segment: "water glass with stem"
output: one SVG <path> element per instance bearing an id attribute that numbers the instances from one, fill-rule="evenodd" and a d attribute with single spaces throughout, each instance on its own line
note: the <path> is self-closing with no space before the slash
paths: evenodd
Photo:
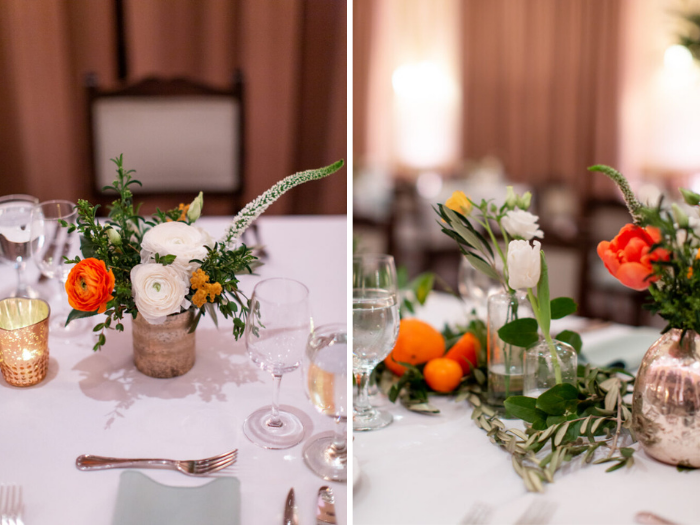
<path id="1" fill-rule="evenodd" d="M 243 429 L 246 436 L 254 443 L 265 448 L 274 449 L 282 449 L 294 446 L 302 440 L 304 433 L 302 422 L 294 415 L 279 408 L 279 394 L 282 375 L 298 368 L 301 363 L 311 329 L 311 320 L 307 287 L 298 281 L 284 278 L 271 278 L 259 282 L 255 287 L 250 300 L 250 307 L 247 317 L 244 338 L 249 358 L 260 368 L 271 373 L 274 381 L 273 405 L 260 408 L 251 414 L 244 422 Z"/>
<path id="2" fill-rule="evenodd" d="M 389 412 L 379 410 L 370 405 L 368 391 L 370 374 L 377 364 L 387 356 L 393 348 L 399 331 L 399 309 L 397 297 L 396 271 L 393 257 L 389 255 L 378 255 L 366 254 L 353 257 L 353 371 L 357 386 L 353 409 L 353 430 L 362 431 L 379 429 L 391 423 L 393 418 Z"/>
<path id="3" fill-rule="evenodd" d="M 31 232 L 31 221 L 33 207 L 40 201 L 36 197 L 22 194 L 13 194 L 0 197 L 0 258 L 12 263 L 15 267 L 17 274 L 17 286 L 11 297 L 21 297 L 38 298 L 38 293 L 25 282 L 25 274 L 26 264 L 31 255 L 30 245 L 32 241 Z"/>
<path id="4" fill-rule="evenodd" d="M 74 320 L 66 326 L 65 323 L 70 311 L 64 285 L 73 265 L 64 263 L 64 257 L 71 259 L 80 254 L 80 244 L 79 231 L 70 229 L 76 224 L 78 215 L 76 205 L 72 202 L 65 200 L 50 200 L 39 204 L 33 209 L 32 226 L 32 238 L 35 239 L 31 247 L 32 253 L 35 263 L 44 276 L 58 281 L 59 290 L 58 295 L 58 305 L 52 309 L 52 318 L 50 324 L 51 334 L 66 337 L 82 333 L 88 329 L 89 325 L 83 320 Z"/>
<path id="5" fill-rule="evenodd" d="M 309 339 L 303 363 L 304 381 L 305 389 L 315 409 L 325 415 L 335 419 L 334 431 L 320 434 L 308 441 L 303 450 L 303 457 L 308 467 L 322 478 L 331 481 L 345 481 L 347 477 L 347 437 L 346 433 L 347 417 L 347 330 L 346 324 L 330 324 L 315 328 Z"/>

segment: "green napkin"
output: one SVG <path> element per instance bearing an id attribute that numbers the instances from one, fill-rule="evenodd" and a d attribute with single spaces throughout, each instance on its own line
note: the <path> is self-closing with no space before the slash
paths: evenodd
<path id="1" fill-rule="evenodd" d="M 121 474 L 113 525 L 190 525 L 197 524 L 218 525 L 240 525 L 240 483 L 238 479 L 230 477 L 217 478 L 204 485 L 196 487 L 172 487 L 156 482 L 140 472 L 129 470 Z"/>

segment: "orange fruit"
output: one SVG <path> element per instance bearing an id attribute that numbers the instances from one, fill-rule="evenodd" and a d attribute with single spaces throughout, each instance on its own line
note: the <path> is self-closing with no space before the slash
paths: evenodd
<path id="1" fill-rule="evenodd" d="M 457 362 L 461 367 L 464 375 L 469 374 L 471 370 L 477 366 L 477 357 L 480 346 L 478 339 L 471 333 L 467 332 L 452 346 L 445 356 L 445 358 L 451 359 Z"/>
<path id="2" fill-rule="evenodd" d="M 397 362 L 404 362 L 415 365 L 425 363 L 431 359 L 443 356 L 445 349 L 445 341 L 441 333 L 425 322 L 417 319 L 403 319 L 400 323 L 399 333 L 394 348 L 384 361 L 387 367 L 397 375 L 402 376 L 406 368 Z"/>
<path id="3" fill-rule="evenodd" d="M 456 361 L 446 358 L 436 358 L 429 361 L 425 366 L 423 372 L 424 377 L 429 387 L 437 392 L 446 393 L 453 391 L 460 383 L 463 375 L 461 366 Z"/>

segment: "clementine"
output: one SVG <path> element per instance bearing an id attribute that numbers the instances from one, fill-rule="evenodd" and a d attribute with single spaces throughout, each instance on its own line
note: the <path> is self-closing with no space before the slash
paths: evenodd
<path id="1" fill-rule="evenodd" d="M 424 367 L 423 374 L 426 382 L 430 388 L 438 392 L 445 393 L 452 392 L 460 383 L 463 375 L 461 365 L 452 359 L 444 358 L 436 358 L 429 361 Z"/>
<path id="2" fill-rule="evenodd" d="M 455 343 L 445 356 L 445 358 L 455 360 L 461 367 L 464 376 L 468 374 L 477 366 L 477 357 L 480 347 L 480 343 L 474 334 L 467 332 Z"/>
<path id="3" fill-rule="evenodd" d="M 401 376 L 407 369 L 398 362 L 404 362 L 415 365 L 424 363 L 434 358 L 443 356 L 445 349 L 445 341 L 441 333 L 425 322 L 417 319 L 403 319 L 400 323 L 399 333 L 394 348 L 384 361 L 387 367 L 397 375 Z"/>

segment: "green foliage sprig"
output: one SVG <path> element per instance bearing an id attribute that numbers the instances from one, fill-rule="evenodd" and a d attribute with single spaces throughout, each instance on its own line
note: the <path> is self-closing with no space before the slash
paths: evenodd
<path id="1" fill-rule="evenodd" d="M 461 394 L 473 405 L 472 420 L 484 430 L 491 441 L 511 455 L 513 467 L 530 492 L 543 492 L 545 483 L 553 483 L 555 473 L 566 463 L 580 456 L 583 464 L 614 463 L 605 472 L 611 472 L 623 467 L 631 467 L 634 463 L 632 448 L 621 446 L 623 434 L 631 435 L 633 441 L 631 406 L 624 398 L 633 391 L 634 377 L 623 369 L 596 368 L 579 365 L 577 385 L 563 384 L 553 387 L 536 398 L 513 396 L 506 399 L 505 404 L 510 414 L 531 424 L 524 431 L 508 427 L 485 402 L 486 378 L 483 372 L 474 375 Z M 600 452 L 607 449 L 607 453 L 601 456 Z"/>

